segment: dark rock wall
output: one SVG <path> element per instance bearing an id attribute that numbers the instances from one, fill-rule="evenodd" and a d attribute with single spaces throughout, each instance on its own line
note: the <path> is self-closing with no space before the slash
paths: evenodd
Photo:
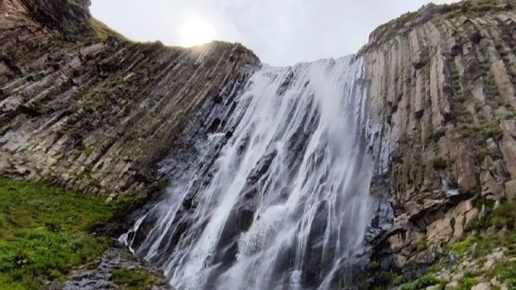
<path id="1" fill-rule="evenodd" d="M 192 49 L 165 46 L 160 43 L 137 43 L 126 40 L 90 16 L 87 7 L 89 1 L 65 0 L 34 1 L 30 0 L 3 0 L 0 4 L 0 175 L 22 177 L 33 180 L 45 179 L 91 194 L 131 194 L 144 193 L 157 185 L 156 163 L 169 153 L 173 141 L 192 114 L 205 102 L 220 102 L 225 88 L 247 77 L 245 66 L 259 66 L 259 60 L 253 53 L 239 44 L 216 42 Z"/>
<path id="2" fill-rule="evenodd" d="M 431 4 L 380 27 L 371 34 L 370 42 L 358 53 L 366 59 L 366 68 L 370 84 L 370 96 L 373 107 L 385 120 L 381 134 L 382 144 L 390 153 L 390 170 L 388 176 L 395 217 L 394 226 L 399 229 L 389 238 L 398 266 L 406 268 L 414 264 L 418 269 L 433 262 L 445 244 L 459 240 L 470 230 L 477 219 L 483 216 L 487 202 L 502 203 L 516 195 L 516 125 L 514 115 L 516 107 L 515 87 L 516 77 L 516 1 L 466 1 L 454 4 L 438 6 Z"/>

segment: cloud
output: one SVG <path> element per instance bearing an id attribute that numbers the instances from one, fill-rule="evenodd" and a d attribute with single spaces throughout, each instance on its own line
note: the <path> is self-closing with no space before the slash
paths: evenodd
<path id="1" fill-rule="evenodd" d="M 177 45 L 184 41 L 184 34 L 196 30 L 199 35 L 204 33 L 187 26 L 198 20 L 202 22 L 198 27 L 211 26 L 209 36 L 222 40 L 242 43 L 254 51 L 264 62 L 274 65 L 289 65 L 302 61 L 310 61 L 322 58 L 339 57 L 356 52 L 367 41 L 369 33 L 379 25 L 399 16 L 408 11 L 416 10 L 427 2 L 423 0 L 367 0 L 363 1 L 341 0 L 325 0 L 321 1 L 305 0 L 262 0 L 258 1 L 240 0 L 192 0 L 188 1 L 176 0 L 93 0 L 91 10 L 93 15 L 121 33 L 134 40 L 146 41 L 160 40 L 168 45 Z M 209 34 L 205 34 L 187 39 L 203 41 Z M 437 3 L 453 2 L 451 1 L 433 1 Z"/>

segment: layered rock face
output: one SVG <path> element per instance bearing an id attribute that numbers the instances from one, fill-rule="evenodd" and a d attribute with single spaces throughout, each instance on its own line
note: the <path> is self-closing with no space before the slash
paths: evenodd
<path id="1" fill-rule="evenodd" d="M 33 180 L 44 179 L 91 194 L 123 193 L 128 194 L 144 193 L 157 186 L 156 164 L 172 149 L 170 145 L 191 115 L 203 104 L 223 102 L 224 92 L 231 89 L 247 78 L 246 67 L 259 65 L 259 60 L 253 53 L 239 44 L 217 42 L 190 49 L 164 46 L 160 43 L 137 43 L 126 40 L 90 16 L 88 9 L 89 1 L 79 0 L 2 0 L 0 7 L 0 175 L 22 177 Z"/>
<path id="2" fill-rule="evenodd" d="M 235 103 L 233 97 L 249 76 L 247 68 L 259 66 L 259 59 L 242 45 L 217 42 L 191 49 L 165 47 L 159 43 L 137 43 L 126 40 L 91 17 L 87 8 L 88 0 L 0 0 L 0 175 L 19 177 L 33 180 L 44 179 L 91 194 L 143 194 L 158 186 L 157 163 L 171 152 L 186 147 L 194 148 L 196 133 L 204 134 L 227 121 L 219 116 L 231 111 Z M 380 27 L 371 34 L 370 42 L 358 53 L 365 60 L 366 82 L 372 109 L 384 122 L 376 137 L 381 147 L 374 149 L 391 156 L 387 167 L 379 166 L 382 177 L 373 191 L 384 189 L 391 196 L 395 219 L 389 242 L 397 266 L 406 270 L 408 276 L 415 276 L 436 260 L 445 245 L 461 240 L 487 212 L 490 204 L 500 205 L 516 196 L 516 95 L 516 0 L 481 0 L 441 6 L 429 5 Z"/>
<path id="3" fill-rule="evenodd" d="M 408 268 L 412 265 L 420 268 L 433 262 L 445 244 L 460 240 L 480 216 L 485 215 L 486 203 L 493 202 L 497 205 L 516 195 L 516 125 L 514 117 L 516 106 L 515 88 L 516 76 L 516 1 L 465 1 L 457 4 L 437 6 L 431 4 L 380 27 L 371 34 L 370 42 L 358 53 L 366 59 L 366 68 L 370 83 L 370 98 L 374 109 L 386 120 L 381 135 L 383 149 L 391 152 L 390 168 L 387 172 L 395 215 L 396 234 L 389 238 L 398 266 Z"/>

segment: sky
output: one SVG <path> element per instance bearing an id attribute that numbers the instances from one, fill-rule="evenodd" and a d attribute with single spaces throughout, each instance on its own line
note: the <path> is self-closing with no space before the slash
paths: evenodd
<path id="1" fill-rule="evenodd" d="M 193 46 L 216 40 L 239 42 L 254 51 L 263 62 L 272 65 L 291 65 L 303 61 L 311 61 L 323 58 L 340 57 L 357 52 L 367 41 L 369 34 L 376 27 L 409 11 L 414 11 L 430 1 L 419 0 L 262 0 L 105 0 L 92 0 L 91 11 L 93 16 L 131 39 L 139 41 L 150 41 L 161 40 L 165 45 Z M 447 3 L 456 1 L 434 0 L 433 3 Z"/>

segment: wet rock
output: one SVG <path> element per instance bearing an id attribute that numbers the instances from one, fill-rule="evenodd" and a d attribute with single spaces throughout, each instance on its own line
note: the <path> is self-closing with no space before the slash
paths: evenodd
<path id="1" fill-rule="evenodd" d="M 112 278 L 112 271 L 119 269 L 128 269 L 141 271 L 150 276 L 151 283 L 148 289 L 175 290 L 168 283 L 162 273 L 151 268 L 141 261 L 138 261 L 126 248 L 110 248 L 97 259 L 81 269 L 73 271 L 67 281 L 62 285 L 53 285 L 49 287 L 50 289 L 77 290 L 115 289 L 119 289 L 120 285 L 116 285 Z"/>
<path id="2" fill-rule="evenodd" d="M 316 286 L 324 277 L 328 270 L 330 270 L 331 266 L 325 264 L 323 255 L 324 251 L 323 246 L 324 233 L 328 226 L 328 222 L 327 218 L 328 214 L 328 206 L 325 200 L 318 205 L 314 220 L 310 228 L 310 232 L 308 238 L 308 242 L 305 255 L 306 255 L 305 261 L 303 265 L 303 283 L 304 287 L 308 288 Z"/>

